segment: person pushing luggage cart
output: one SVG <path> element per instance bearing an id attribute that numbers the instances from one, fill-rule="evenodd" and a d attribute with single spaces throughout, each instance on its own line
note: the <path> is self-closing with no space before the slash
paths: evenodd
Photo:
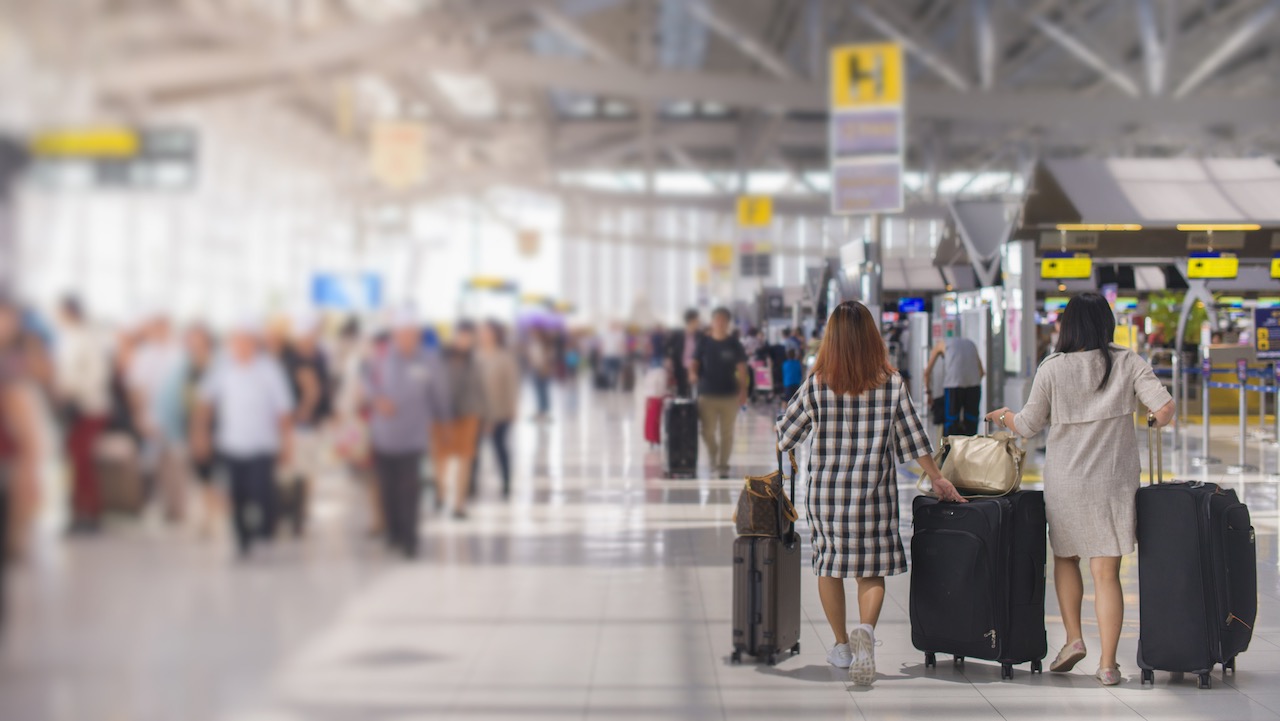
<path id="1" fill-rule="evenodd" d="M 907 559 L 899 531 L 897 484 L 893 459 L 901 464 L 916 459 L 929 477 L 934 490 L 942 500 L 964 502 L 931 457 L 932 446 L 903 381 L 891 365 L 875 319 L 865 305 L 850 301 L 837 306 L 830 316 L 812 373 L 800 386 L 777 425 L 781 451 L 793 450 L 806 438 L 812 438 L 806 506 L 813 548 L 813 569 L 818 578 L 819 597 L 836 641 L 826 657 L 832 666 L 849 669 L 853 682 L 869 686 L 875 679 L 874 636 L 885 594 L 884 577 L 906 572 Z M 851 634 L 847 626 L 844 578 L 856 578 L 860 621 Z"/>
<path id="2" fill-rule="evenodd" d="M 1136 400 L 1154 411 L 1156 426 L 1168 425 L 1174 414 L 1174 401 L 1148 364 L 1139 355 L 1112 342 L 1115 325 L 1113 310 L 1103 296 L 1089 292 L 1073 297 L 1062 314 L 1058 350 L 1041 363 L 1033 382 L 1029 400 L 1017 415 L 1005 407 L 991 412 L 986 418 L 1029 439 L 1048 427 L 1049 433 L 1044 470 L 1044 498 L 1054 562 L 1055 585 L 1067 640 L 1049 669 L 1054 672 L 1067 672 L 1088 655 L 1081 629 L 1083 582 L 1078 562 L 1087 557 L 1094 580 L 1095 603 L 1102 648 L 1096 679 L 1105 686 L 1118 685 L 1123 678 L 1115 658 L 1125 609 L 1119 575 L 1121 557 L 1135 550 L 1135 496 L 1140 480 L 1140 460 L 1132 417 Z"/>

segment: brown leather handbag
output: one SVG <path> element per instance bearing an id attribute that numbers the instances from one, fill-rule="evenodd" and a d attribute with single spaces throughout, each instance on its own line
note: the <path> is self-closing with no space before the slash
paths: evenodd
<path id="1" fill-rule="evenodd" d="M 778 469 L 764 476 L 747 476 L 733 517 L 738 536 L 783 538 L 798 518 L 798 513 L 783 487 L 784 475 L 782 465 L 782 453 L 778 450 Z M 794 452 L 788 452 L 792 470 L 791 481 L 791 491 L 793 495 L 797 468 Z"/>

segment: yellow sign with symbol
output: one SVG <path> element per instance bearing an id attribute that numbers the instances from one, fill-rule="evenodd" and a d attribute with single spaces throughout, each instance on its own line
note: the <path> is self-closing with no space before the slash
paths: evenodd
<path id="1" fill-rule="evenodd" d="M 1041 260 L 1041 279 L 1081 279 L 1090 278 L 1092 274 L 1092 258 L 1086 254 L 1080 253 L 1072 256 L 1060 257 L 1047 257 Z"/>
<path id="2" fill-rule="evenodd" d="M 772 198 L 768 196 L 740 196 L 737 201 L 737 210 L 738 226 L 743 227 L 765 227 L 771 224 L 773 211 Z"/>
<path id="3" fill-rule="evenodd" d="M 1256 349 L 1260 351 L 1266 351 L 1270 350 L 1269 337 L 1269 330 L 1265 327 L 1259 327 L 1256 332 Z"/>
<path id="4" fill-rule="evenodd" d="M 1227 279 L 1236 278 L 1238 274 L 1238 259 L 1235 255 L 1223 253 L 1216 256 L 1194 256 L 1189 259 L 1187 278 L 1192 279 Z"/>
<path id="5" fill-rule="evenodd" d="M 894 43 L 874 43 L 841 46 L 832 49 L 830 59 L 831 69 L 830 104 L 832 109 L 838 110 L 873 105 L 900 105 L 903 100 L 903 50 L 901 45 Z"/>
<path id="6" fill-rule="evenodd" d="M 1271 265 L 1271 278 L 1276 279 L 1280 279 L 1280 257 L 1272 258 Z"/>
<path id="7" fill-rule="evenodd" d="M 717 270 L 726 270 L 732 267 L 734 255 L 734 250 L 732 244 L 724 243 L 715 243 L 708 246 L 708 253 L 710 268 Z"/>

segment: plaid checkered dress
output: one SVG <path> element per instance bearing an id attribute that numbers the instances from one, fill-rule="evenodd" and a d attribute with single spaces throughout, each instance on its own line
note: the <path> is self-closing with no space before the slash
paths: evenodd
<path id="1" fill-rule="evenodd" d="M 876 577 L 900 574 L 907 570 L 907 561 L 898 526 L 899 512 L 895 459 L 899 464 L 932 452 L 931 443 L 901 378 L 895 374 L 881 387 L 853 396 L 836 394 L 824 384 L 809 377 L 792 398 L 778 427 L 783 450 L 795 448 L 808 436 L 812 436 L 806 509 L 812 536 L 814 573 L 826 577 Z"/>

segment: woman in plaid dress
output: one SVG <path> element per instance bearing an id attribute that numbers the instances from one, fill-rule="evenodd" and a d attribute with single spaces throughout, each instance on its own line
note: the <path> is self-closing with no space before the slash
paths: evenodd
<path id="1" fill-rule="evenodd" d="M 865 685 L 874 679 L 874 627 L 879 617 L 885 593 L 884 577 L 905 572 L 908 566 L 899 532 L 896 466 L 916 458 L 933 483 L 933 489 L 943 500 L 963 500 L 933 462 L 931 445 L 903 381 L 888 361 L 887 349 L 869 310 L 859 302 L 844 302 L 831 313 L 812 374 L 793 396 L 778 427 L 783 451 L 793 449 L 807 437 L 812 438 L 806 507 L 813 547 L 813 568 L 818 577 L 819 596 L 837 642 L 827 656 L 831 665 L 850 669 L 854 682 Z M 860 625 L 850 634 L 846 629 L 844 578 L 857 578 Z"/>

